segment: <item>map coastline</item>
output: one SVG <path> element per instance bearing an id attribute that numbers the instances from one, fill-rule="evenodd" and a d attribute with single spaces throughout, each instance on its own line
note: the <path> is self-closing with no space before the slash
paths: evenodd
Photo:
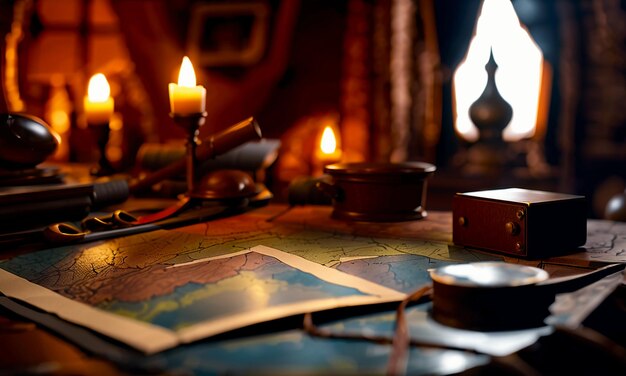
<path id="1" fill-rule="evenodd" d="M 26 303 L 56 315 L 63 319 L 87 328 L 122 342 L 146 354 L 153 354 L 176 346 L 183 343 L 188 343 L 250 325 L 294 315 L 343 307 L 399 301 L 405 297 L 403 293 L 366 280 L 269 247 L 256 246 L 247 250 L 194 261 L 186 265 L 169 266 L 168 270 L 191 266 L 202 266 L 201 264 L 233 258 L 244 255 L 260 254 L 276 259 L 281 263 L 329 284 L 351 288 L 360 291 L 362 295 L 335 296 L 327 290 L 320 291 L 320 297 L 296 302 L 270 303 L 258 310 L 250 310 L 198 322 L 176 330 L 101 309 L 94 305 L 78 301 L 14 274 L 0 267 L 0 291 L 9 297 Z"/>

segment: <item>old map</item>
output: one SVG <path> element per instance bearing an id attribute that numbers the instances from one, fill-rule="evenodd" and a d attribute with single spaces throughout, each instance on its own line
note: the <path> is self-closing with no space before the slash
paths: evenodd
<path id="1" fill-rule="evenodd" d="M 436 213 L 426 220 L 400 224 L 349 223 L 330 220 L 328 209 L 298 208 L 273 221 L 267 221 L 274 213 L 265 209 L 234 217 L 173 230 L 153 232 L 101 242 L 54 248 L 19 256 L 0 263 L 0 289 L 2 293 L 123 342 L 146 353 L 153 353 L 258 322 L 306 312 L 313 312 L 335 307 L 399 300 L 407 293 L 430 281 L 428 270 L 450 263 L 495 260 L 522 262 L 549 268 L 549 262 L 516 260 L 453 246 L 450 240 L 450 217 Z M 588 251 L 564 257 L 559 263 L 570 260 L 576 266 L 593 261 L 610 262 L 625 256 L 620 248 L 624 240 L 612 236 L 614 224 L 599 222 L 589 232 Z M 388 330 L 393 326 L 393 317 L 385 317 L 383 326 Z M 426 316 L 418 309 L 416 323 L 423 325 Z M 517 344 L 531 342 L 539 334 L 533 333 Z M 214 355 L 216 345 L 202 344 L 197 348 L 209 348 Z M 312 341 L 299 332 L 296 336 L 303 343 Z M 166 358 L 175 359 L 172 352 Z M 499 343 L 490 338 L 488 342 Z"/>

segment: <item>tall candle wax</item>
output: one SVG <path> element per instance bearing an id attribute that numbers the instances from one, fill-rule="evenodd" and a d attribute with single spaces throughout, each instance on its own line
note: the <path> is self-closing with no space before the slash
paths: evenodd
<path id="1" fill-rule="evenodd" d="M 169 84 L 169 89 L 170 109 L 172 114 L 182 116 L 192 114 L 201 113 L 205 111 L 206 93 L 206 89 L 200 85 L 196 85 L 196 76 L 191 62 L 186 55 L 183 59 L 179 73 L 178 84 L 172 83 Z"/>

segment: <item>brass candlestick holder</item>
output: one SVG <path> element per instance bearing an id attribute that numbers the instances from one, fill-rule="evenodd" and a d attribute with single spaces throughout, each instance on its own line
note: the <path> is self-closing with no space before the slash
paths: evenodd
<path id="1" fill-rule="evenodd" d="M 112 175 L 116 171 L 110 163 L 106 155 L 106 147 L 109 141 L 110 135 L 110 131 L 109 122 L 105 122 L 103 123 L 92 123 L 88 124 L 89 127 L 95 135 L 97 144 L 99 151 L 100 155 L 99 157 L 98 166 L 91 170 L 91 174 L 94 176 L 105 176 Z"/>
<path id="2" fill-rule="evenodd" d="M 197 164 L 196 149 L 198 145 L 198 136 L 200 127 L 205 123 L 207 112 L 203 112 L 199 113 L 196 113 L 181 115 L 174 113 L 170 113 L 170 116 L 178 126 L 184 129 L 187 134 L 186 149 L 186 179 L 188 196 L 192 198 L 195 188 L 195 171 Z"/>

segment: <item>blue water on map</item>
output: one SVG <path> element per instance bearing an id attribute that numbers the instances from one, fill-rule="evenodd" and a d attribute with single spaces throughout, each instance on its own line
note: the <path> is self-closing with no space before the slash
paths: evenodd
<path id="1" fill-rule="evenodd" d="M 391 345 L 361 340 L 329 339 L 310 336 L 301 330 L 286 330 L 275 333 L 240 339 L 200 342 L 169 350 L 159 354 L 137 360 L 133 365 L 145 367 L 160 367 L 170 372 L 190 372 L 195 375 L 250 374 L 385 374 L 391 350 Z M 450 350 L 411 348 L 407 368 L 407 374 L 444 374 L 455 373 L 488 362 L 488 356 Z M 383 312 L 355 318 L 348 318 L 321 326 L 325 329 L 337 334 L 346 333 L 373 333 L 392 338 L 395 324 L 395 312 Z M 422 305 L 408 309 L 406 313 L 424 312 L 429 306 Z"/>
<path id="2" fill-rule="evenodd" d="M 408 293 L 432 281 L 428 269 L 437 268 L 453 263 L 423 256 L 408 254 L 359 259 L 343 262 L 337 266 L 337 269 L 346 273 L 360 277 L 392 289 L 403 292 Z"/>
<path id="3" fill-rule="evenodd" d="M 115 300 L 99 305 L 101 309 L 130 317 L 175 330 L 204 321 L 227 317 L 231 315 L 257 311 L 265 308 L 320 299 L 337 298 L 348 296 L 362 296 L 366 295 L 357 289 L 329 283 L 309 273 L 304 272 L 283 263 L 271 257 L 263 256 L 265 263 L 252 270 L 242 270 L 236 275 L 210 284 L 188 283 L 175 289 L 171 294 L 153 297 L 149 300 L 138 302 L 127 302 Z"/>
<path id="4" fill-rule="evenodd" d="M 62 266 L 58 264 L 65 259 L 73 252 L 78 252 L 77 246 L 66 246 L 42 251 L 29 253 L 18 256 L 12 259 L 0 262 L 0 268 L 22 277 L 28 280 L 32 280 L 40 277 L 47 272 L 52 272 Z"/>

